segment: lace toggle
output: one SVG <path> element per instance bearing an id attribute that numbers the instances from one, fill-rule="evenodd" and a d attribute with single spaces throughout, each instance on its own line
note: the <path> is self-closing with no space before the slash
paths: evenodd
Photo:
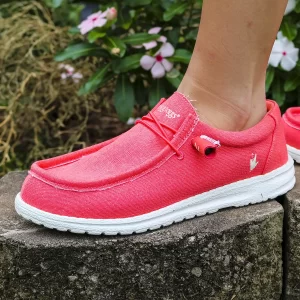
<path id="1" fill-rule="evenodd" d="M 196 137 L 192 139 L 192 144 L 195 149 L 202 155 L 208 158 L 212 158 L 216 156 L 216 149 L 221 146 L 219 141 L 213 139 L 205 135 L 201 135 L 200 137 Z"/>

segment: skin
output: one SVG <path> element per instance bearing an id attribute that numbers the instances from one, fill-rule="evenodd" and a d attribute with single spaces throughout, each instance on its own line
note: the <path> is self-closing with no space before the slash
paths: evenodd
<path id="1" fill-rule="evenodd" d="M 214 127 L 230 131 L 241 131 L 256 125 L 266 115 L 265 92 L 265 77 L 270 53 L 275 39 L 287 4 L 287 0 L 204 0 L 201 21 L 198 36 L 190 64 L 178 91 L 189 97 L 199 114 L 200 119 Z"/>

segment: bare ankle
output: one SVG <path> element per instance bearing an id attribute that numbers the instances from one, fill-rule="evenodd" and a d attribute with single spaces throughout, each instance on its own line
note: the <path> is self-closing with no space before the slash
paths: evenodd
<path id="1" fill-rule="evenodd" d="M 178 89 L 178 91 L 187 96 L 192 102 L 198 113 L 200 119 L 204 122 L 216 128 L 229 131 L 241 131 L 246 129 L 252 127 L 262 120 L 266 113 L 264 83 L 256 86 L 254 90 L 248 88 L 243 90 L 242 88 L 239 94 L 235 86 L 235 95 L 228 95 L 217 90 L 211 89 L 186 77 Z"/>

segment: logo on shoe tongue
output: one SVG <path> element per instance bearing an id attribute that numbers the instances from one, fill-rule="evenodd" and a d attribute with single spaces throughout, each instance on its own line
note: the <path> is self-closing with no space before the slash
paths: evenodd
<path id="1" fill-rule="evenodd" d="M 168 118 L 175 118 L 180 117 L 180 114 L 178 114 L 173 111 L 168 107 L 167 106 L 162 104 L 162 106 L 161 104 L 158 108 L 158 111 L 162 113 L 165 113 Z"/>

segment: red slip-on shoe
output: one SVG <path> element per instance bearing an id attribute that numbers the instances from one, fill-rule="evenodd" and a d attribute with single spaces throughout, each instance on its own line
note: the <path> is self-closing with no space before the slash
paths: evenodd
<path id="1" fill-rule="evenodd" d="M 300 163 L 300 107 L 292 107 L 294 108 L 289 108 L 283 116 L 282 118 L 284 127 L 287 146 L 289 152 L 292 157 L 296 162 Z"/>
<path id="2" fill-rule="evenodd" d="M 181 93 L 176 93 L 167 100 L 162 99 L 154 109 L 131 129 L 103 147 L 95 146 L 57 158 L 37 162 L 33 164 L 20 193 L 16 198 L 16 209 L 19 214 L 35 223 L 63 231 L 70 231 L 75 233 L 104 234 L 109 235 L 138 233 L 155 229 L 208 213 L 212 213 L 227 207 L 237 207 L 272 199 L 289 191 L 295 184 L 293 160 L 288 156 L 279 107 L 272 101 L 267 101 L 267 114 L 259 124 L 243 132 L 231 132 L 215 129 L 200 121 L 191 103 Z"/>

